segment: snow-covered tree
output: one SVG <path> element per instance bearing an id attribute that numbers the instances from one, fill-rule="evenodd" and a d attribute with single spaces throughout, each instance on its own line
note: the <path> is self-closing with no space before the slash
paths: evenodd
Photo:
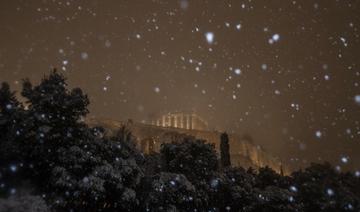
<path id="1" fill-rule="evenodd" d="M 190 136 L 184 136 L 184 138 L 180 140 L 174 141 L 171 143 L 162 144 L 161 151 L 162 158 L 163 164 L 163 170 L 169 172 L 184 174 L 190 181 L 199 180 L 205 180 L 209 178 L 212 174 L 214 172 L 218 170 L 218 163 L 214 145 L 212 144 L 205 143 L 205 141 L 196 139 Z"/>
<path id="2" fill-rule="evenodd" d="M 158 174 L 145 180 L 143 187 L 142 186 L 143 191 L 142 200 L 143 206 L 142 210 L 147 211 L 194 211 L 200 208 L 201 203 L 197 197 L 197 193 L 195 188 L 193 185 L 184 175 L 171 173 L 162 172 Z"/>

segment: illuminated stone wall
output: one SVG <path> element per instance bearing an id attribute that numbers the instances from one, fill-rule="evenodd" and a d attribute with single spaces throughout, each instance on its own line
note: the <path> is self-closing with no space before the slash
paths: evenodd
<path id="1" fill-rule="evenodd" d="M 153 125 L 163 127 L 168 127 L 185 129 L 196 130 L 204 130 L 208 129 L 208 123 L 203 119 L 201 117 L 194 113 L 169 113 L 164 115 L 163 115 L 156 119 L 157 120 L 152 120 L 149 122 Z"/>
<path id="2" fill-rule="evenodd" d="M 99 125 L 104 127 L 111 134 L 115 134 L 120 127 L 124 125 L 129 129 L 136 138 L 136 144 L 138 148 L 146 154 L 152 152 L 159 152 L 162 143 L 168 143 L 180 139 L 184 134 L 193 136 L 199 139 L 202 139 L 213 144 L 218 152 L 220 151 L 220 138 L 221 132 L 202 130 L 196 130 L 177 128 L 173 128 L 137 123 L 123 123 L 115 121 L 105 120 L 97 120 L 96 123 L 92 123 L 92 125 Z M 241 166 L 245 168 L 252 167 L 257 168 L 267 166 L 280 173 L 282 168 L 283 174 L 289 174 L 291 170 L 286 164 L 283 164 L 279 158 L 274 157 L 263 149 L 261 146 L 255 144 L 247 137 L 234 134 L 229 134 L 229 139 L 231 162 L 233 166 Z"/>

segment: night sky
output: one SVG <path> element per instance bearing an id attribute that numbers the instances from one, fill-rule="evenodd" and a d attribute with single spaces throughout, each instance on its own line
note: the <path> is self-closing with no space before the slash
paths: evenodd
<path id="1" fill-rule="evenodd" d="M 208 121 L 212 129 L 249 134 L 273 154 L 280 156 L 292 164 L 308 165 L 310 161 L 330 161 L 342 168 L 360 168 L 360 1 L 355 0 L 279 1 L 201 0 L 51 0 L 0 0 L 0 81 L 8 81 L 14 90 L 21 90 L 21 79 L 27 77 L 36 83 L 55 67 L 68 78 L 70 87 L 81 87 L 89 94 L 91 115 L 100 118 L 123 120 L 130 118 L 136 121 L 144 121 L 163 113 L 175 111 L 194 111 Z"/>

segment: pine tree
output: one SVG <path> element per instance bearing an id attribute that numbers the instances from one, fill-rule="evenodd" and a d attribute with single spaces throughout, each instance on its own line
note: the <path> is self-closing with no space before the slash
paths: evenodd
<path id="1" fill-rule="evenodd" d="M 0 186 L 0 196 L 15 194 L 16 192 L 16 188 L 21 180 L 27 172 L 24 165 L 25 164 L 24 155 L 22 148 L 22 138 L 23 130 L 22 124 L 24 116 L 24 110 L 22 104 L 16 99 L 15 92 L 10 91 L 10 86 L 6 83 L 2 83 L 0 90 Z"/>
<path id="2" fill-rule="evenodd" d="M 4 81 L 1 85 L 0 90 L 0 111 L 2 115 L 12 113 L 10 112 L 15 110 L 20 104 L 16 98 L 15 96 L 15 92 L 11 92 L 9 84 L 5 82 Z"/>
<path id="3" fill-rule="evenodd" d="M 101 210 L 116 211 L 131 211 L 138 203 L 135 189 L 142 175 L 142 171 L 138 166 L 135 158 L 138 154 L 131 143 L 132 139 L 131 133 L 124 130 L 119 132 L 116 138 L 110 139 L 104 136 L 95 129 L 90 128 L 81 120 L 88 112 L 87 107 L 89 103 L 87 96 L 78 88 L 68 90 L 65 77 L 54 70 L 50 75 L 43 78 L 39 85 L 33 86 L 29 80 L 24 80 L 22 94 L 27 100 L 28 109 L 26 113 L 26 138 L 23 143 L 28 162 L 33 164 L 33 175 L 32 179 L 47 195 L 46 200 L 54 209 L 65 210 L 72 209 L 78 211 Z"/>
<path id="4" fill-rule="evenodd" d="M 20 116 L 19 112 L 23 109 L 22 106 L 16 98 L 15 96 L 15 92 L 11 92 L 9 84 L 4 82 L 1 86 L 0 89 L 0 140 L 3 141 L 7 140 L 11 140 L 14 135 L 10 135 L 16 133 L 14 131 L 19 121 Z"/>
<path id="5" fill-rule="evenodd" d="M 36 178 L 46 178 L 57 157 L 57 150 L 63 147 L 69 147 L 75 142 L 80 141 L 86 129 L 85 125 L 79 121 L 88 113 L 87 107 L 89 103 L 87 96 L 82 93 L 81 89 L 77 88 L 68 91 L 65 77 L 55 70 L 50 75 L 43 78 L 39 85 L 33 86 L 29 80 L 23 80 L 23 89 L 21 93 L 26 99 L 27 109 L 24 122 L 24 139 L 23 150 L 27 156 L 27 160 L 32 162 L 35 169 Z"/>
<path id="6" fill-rule="evenodd" d="M 221 134 L 220 152 L 221 154 L 221 162 L 222 168 L 223 168 L 231 166 L 230 156 L 230 152 L 229 139 L 228 134 L 225 132 Z"/>
<path id="7" fill-rule="evenodd" d="M 89 112 L 87 108 L 89 101 L 87 95 L 83 94 L 82 90 L 79 88 L 72 89 L 71 91 L 67 89 L 66 78 L 55 70 L 50 75 L 42 79 L 41 83 L 37 86 L 33 87 L 29 80 L 24 80 L 23 85 L 22 95 L 26 98 L 30 113 L 35 118 L 34 123 L 39 127 L 43 126 L 45 131 L 43 134 L 52 134 L 55 136 L 64 138 L 76 136 L 73 131 L 79 124 L 80 119 Z"/>
<path id="8" fill-rule="evenodd" d="M 10 162 L 15 160 L 19 160 L 21 152 L 19 148 L 20 148 L 19 144 L 19 138 L 21 133 L 21 129 L 20 125 L 23 113 L 23 108 L 20 102 L 15 98 L 15 92 L 10 91 L 10 86 L 6 83 L 2 83 L 0 90 L 0 164 L 6 164 Z"/>

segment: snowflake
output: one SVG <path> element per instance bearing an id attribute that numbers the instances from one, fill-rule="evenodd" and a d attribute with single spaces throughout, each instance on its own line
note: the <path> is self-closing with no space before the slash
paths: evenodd
<path id="1" fill-rule="evenodd" d="M 154 90 L 157 94 L 158 93 L 160 92 L 160 88 L 159 87 L 155 87 Z"/>
<path id="2" fill-rule="evenodd" d="M 17 166 L 15 165 L 10 165 L 10 169 L 12 172 L 16 172 L 17 170 Z"/>
<path id="3" fill-rule="evenodd" d="M 81 53 L 81 57 L 83 60 L 87 60 L 89 56 L 88 53 L 84 52 Z"/>
<path id="4" fill-rule="evenodd" d="M 326 192 L 329 196 L 333 196 L 335 194 L 333 190 L 330 188 L 329 187 L 326 191 Z"/>
<path id="5" fill-rule="evenodd" d="M 290 186 L 290 191 L 295 192 L 299 191 L 298 190 L 295 186 Z"/>
<path id="6" fill-rule="evenodd" d="M 180 3 L 181 10 L 182 9 L 187 9 L 189 6 L 189 2 L 186 0 L 181 0 Z"/>
<path id="7" fill-rule="evenodd" d="M 211 179 L 210 186 L 213 188 L 217 188 L 219 184 L 219 180 L 217 179 L 213 179 L 212 181 Z"/>
<path id="8" fill-rule="evenodd" d="M 347 164 L 349 160 L 348 157 L 344 157 L 346 156 L 342 157 L 341 158 L 341 162 L 346 164 L 346 162 Z"/>
<path id="9" fill-rule="evenodd" d="M 110 48 L 111 46 L 111 42 L 108 40 L 105 41 L 105 46 L 106 48 Z"/>
<path id="10" fill-rule="evenodd" d="M 348 45 L 348 44 L 345 38 L 344 37 L 340 37 L 340 39 L 345 47 L 349 46 Z"/>
<path id="11" fill-rule="evenodd" d="M 315 132 L 315 134 L 317 138 L 321 138 L 322 136 L 322 132 L 319 130 Z"/>
<path id="12" fill-rule="evenodd" d="M 289 202 L 294 202 L 294 197 L 292 196 L 289 197 Z"/>
<path id="13" fill-rule="evenodd" d="M 84 177 L 82 181 L 84 182 L 82 183 L 86 183 L 84 184 L 89 183 L 89 178 L 88 177 Z"/>
<path id="14" fill-rule="evenodd" d="M 355 102 L 360 105 L 360 93 L 358 96 L 357 94 L 354 98 Z"/>
<path id="15" fill-rule="evenodd" d="M 268 41 L 269 44 L 272 44 L 279 41 L 280 39 L 280 35 L 278 34 L 274 34 Z"/>
<path id="16" fill-rule="evenodd" d="M 266 69 L 267 71 L 267 64 L 262 64 L 261 67 L 261 69 L 265 71 Z"/>
<path id="17" fill-rule="evenodd" d="M 208 43 L 211 44 L 214 42 L 214 33 L 210 32 L 206 32 L 208 33 L 205 33 L 205 36 Z"/>
<path id="18" fill-rule="evenodd" d="M 11 188 L 10 190 L 10 194 L 13 195 L 16 193 L 16 189 L 15 188 Z"/>

